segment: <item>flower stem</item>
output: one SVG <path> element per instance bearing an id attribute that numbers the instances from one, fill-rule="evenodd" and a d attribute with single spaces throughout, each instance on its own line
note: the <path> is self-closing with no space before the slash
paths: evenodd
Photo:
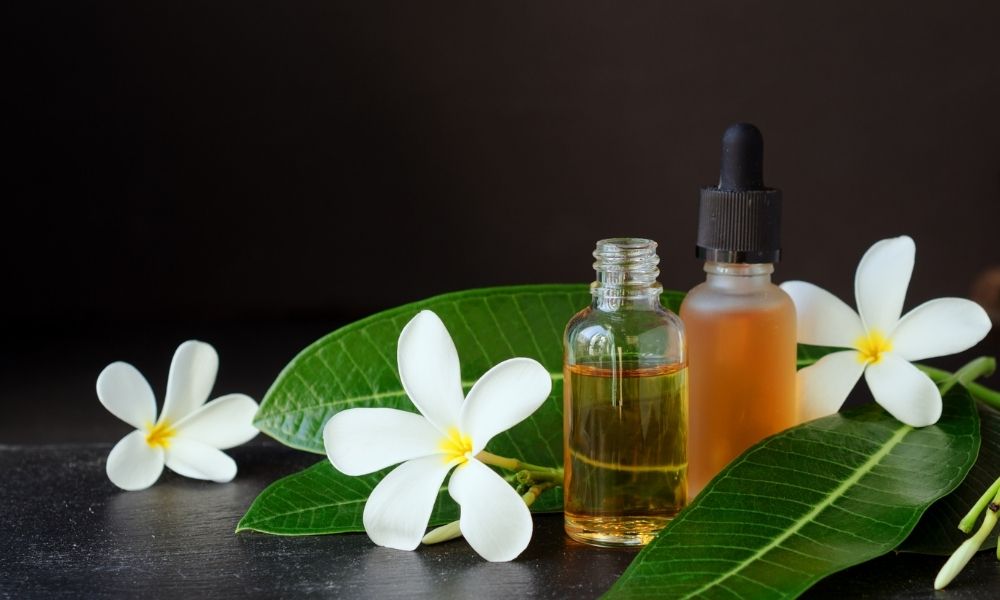
<path id="1" fill-rule="evenodd" d="M 958 528 L 965 533 L 970 533 L 983 510 L 988 506 L 990 502 L 1000 495 L 1000 477 L 993 484 L 982 496 L 979 500 L 969 512 L 962 520 Z"/>
<path id="2" fill-rule="evenodd" d="M 448 541 L 462 536 L 459 521 L 454 521 L 429 531 L 421 540 L 423 544 L 433 544 Z M 553 482 L 544 482 L 536 484 L 529 488 L 527 492 L 522 495 L 522 499 L 529 508 L 538 497 L 546 490 L 556 486 L 557 484 Z"/>
<path id="3" fill-rule="evenodd" d="M 933 381 L 941 386 L 941 390 L 944 394 L 957 383 L 963 385 L 974 398 L 996 409 L 1000 409 L 1000 392 L 974 382 L 975 379 L 992 374 L 996 367 L 996 360 L 991 357 L 980 357 L 970 362 L 954 373 L 920 364 L 913 364 L 920 370 L 929 376 Z"/>
<path id="4" fill-rule="evenodd" d="M 527 506 L 531 506 L 540 494 L 546 490 L 556 486 L 557 484 L 553 482 L 544 482 L 533 485 L 527 492 L 522 495 L 522 498 Z"/>
<path id="5" fill-rule="evenodd" d="M 516 472 L 527 471 L 531 477 L 533 481 L 547 481 L 561 484 L 564 474 L 563 468 L 544 467 L 535 465 L 511 458 L 503 457 L 490 453 L 484 450 L 475 456 L 483 463 L 499 467 L 506 470 Z"/>

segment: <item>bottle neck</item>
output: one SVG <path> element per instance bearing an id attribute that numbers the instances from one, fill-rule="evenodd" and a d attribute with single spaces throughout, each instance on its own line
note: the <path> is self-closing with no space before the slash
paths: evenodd
<path id="1" fill-rule="evenodd" d="M 775 269 L 773 263 L 758 263 L 754 264 L 738 263 L 726 263 L 709 261 L 705 263 L 704 270 L 707 274 L 706 281 L 710 286 L 736 291 L 749 290 L 765 287 L 771 285 L 771 275 Z"/>
<path id="2" fill-rule="evenodd" d="M 596 260 L 593 266 L 596 272 L 596 280 L 590 285 L 593 298 L 592 308 L 606 311 L 627 310 L 650 310 L 659 308 L 659 298 L 663 288 L 657 280 L 659 259 L 656 253 L 657 243 L 651 240 L 638 238 L 617 238 L 599 241 L 593 254 Z"/>

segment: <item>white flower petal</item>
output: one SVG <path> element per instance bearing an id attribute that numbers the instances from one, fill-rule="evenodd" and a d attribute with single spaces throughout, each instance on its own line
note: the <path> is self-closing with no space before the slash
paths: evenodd
<path id="1" fill-rule="evenodd" d="M 185 438 L 199 441 L 218 449 L 228 449 L 245 443 L 257 435 L 258 431 L 252 422 L 258 408 L 257 403 L 251 398 L 243 394 L 230 394 L 216 399 L 197 409 L 172 427 Z"/>
<path id="2" fill-rule="evenodd" d="M 146 443 L 144 431 L 134 431 L 123 438 L 114 446 L 108 457 L 106 471 L 109 478 L 116 486 L 129 491 L 145 489 L 152 485 L 161 475 L 164 465 L 164 454 L 162 449 L 158 447 L 152 447 Z"/>
<path id="3" fill-rule="evenodd" d="M 880 241 L 873 245 L 863 257 L 856 271 L 855 290 L 858 312 L 868 332 L 875 330 L 887 337 L 891 334 L 901 314 L 905 296 L 914 265 L 915 244 L 908 235 Z"/>
<path id="4" fill-rule="evenodd" d="M 400 335 L 397 351 L 398 368 L 403 386 L 411 400 L 422 414 L 444 433 L 458 424 L 463 397 L 459 359 L 454 343 L 443 323 L 435 313 L 425 310 L 417 314 L 404 328 Z"/>
<path id="5" fill-rule="evenodd" d="M 231 481 L 237 473 L 237 467 L 235 461 L 223 452 L 207 444 L 196 440 L 179 437 L 175 437 L 170 440 L 169 445 L 165 452 L 166 466 L 180 475 L 197 479 L 211 480 L 220 483 Z"/>
<path id="6" fill-rule="evenodd" d="M 865 333 L 860 317 L 848 305 L 832 294 L 810 283 L 799 281 L 784 282 L 780 287 L 791 296 L 796 306 L 797 320 L 797 334 L 799 343 L 846 348 L 853 348 L 857 342 Z"/>
<path id="7" fill-rule="evenodd" d="M 324 444 L 330 461 L 339 471 L 352 476 L 367 474 L 407 460 L 442 453 L 441 445 L 444 440 L 443 436 L 427 419 L 420 415 L 390 408 L 356 408 L 342 411 L 334 415 L 326 424 L 323 431 Z"/>
<path id="8" fill-rule="evenodd" d="M 366 532 L 376 545 L 405 550 L 415 550 L 426 531 L 429 518 L 444 479 L 451 467 L 441 456 L 429 456 L 405 462 L 385 476 L 373 490 L 364 508 L 363 521 Z"/>
<path id="9" fill-rule="evenodd" d="M 916 427 L 921 427 L 934 424 L 939 420 L 942 410 L 942 400 L 938 388 L 929 377 L 908 362 L 890 352 L 883 354 L 880 362 L 869 365 L 865 372 L 865 377 L 875 399 L 884 409 L 901 422 Z"/>
<path id="10" fill-rule="evenodd" d="M 906 314 L 899 322 L 891 336 L 892 351 L 904 360 L 913 361 L 953 354 L 967 350 L 983 339 L 991 329 L 991 322 L 985 310 L 973 301 L 957 298 L 941 298 L 924 303 Z"/>
<path id="11" fill-rule="evenodd" d="M 482 450 L 493 436 L 516 425 L 536 411 L 547 399 L 552 387 L 550 373 L 536 361 L 526 358 L 513 358 L 498 364 L 485 373 L 472 387 L 462 407 L 460 431 L 473 439 L 473 455 Z"/>
<path id="12" fill-rule="evenodd" d="M 864 371 L 865 365 L 859 358 L 860 354 L 855 351 L 843 351 L 828 354 L 812 365 L 798 371 L 799 403 L 800 420 L 805 421 L 836 413 L 844 402 Z"/>
<path id="13" fill-rule="evenodd" d="M 156 421 L 155 397 L 149 383 L 135 367 L 125 362 L 116 362 L 106 366 L 97 379 L 96 390 L 100 401 L 114 416 L 140 430 Z"/>
<path id="14" fill-rule="evenodd" d="M 168 379 L 164 406 L 160 421 L 175 424 L 201 406 L 208 398 L 215 381 L 218 368 L 218 355 L 212 346 L 203 342 L 191 340 L 183 343 L 176 350 L 171 363 Z"/>
<path id="15" fill-rule="evenodd" d="M 510 485 L 483 463 L 473 459 L 456 469 L 449 482 L 449 493 L 461 507 L 460 526 L 463 535 L 475 551 L 488 561 L 509 561 L 518 556 L 527 546 L 531 538 L 533 525 L 529 510 L 522 499 Z"/>

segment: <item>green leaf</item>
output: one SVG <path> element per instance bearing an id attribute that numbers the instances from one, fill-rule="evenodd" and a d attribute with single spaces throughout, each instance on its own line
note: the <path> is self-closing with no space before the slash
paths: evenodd
<path id="1" fill-rule="evenodd" d="M 591 302 L 587 285 L 569 284 L 489 288 L 448 294 L 382 312 L 335 331 L 306 348 L 282 372 L 265 397 L 254 421 L 257 427 L 288 446 L 323 454 L 322 426 L 338 410 L 355 407 L 388 407 L 417 412 L 401 387 L 395 362 L 397 338 L 404 325 L 420 310 L 431 309 L 441 317 L 455 341 L 461 362 L 463 385 L 467 390 L 488 368 L 510 357 L 525 356 L 538 360 L 553 376 L 553 391 L 540 410 L 519 425 L 495 437 L 487 447 L 493 453 L 544 466 L 562 465 L 562 334 L 568 319 Z M 356 478 L 343 475 L 324 462 L 270 485 L 254 502 L 238 527 L 273 533 L 300 535 L 362 530 L 360 513 L 369 494 L 384 472 Z M 531 507 L 537 512 L 562 510 L 561 489 L 545 492 Z M 436 506 L 432 524 L 456 519 L 457 509 L 445 493 Z M 678 311 L 683 293 L 665 292 L 662 297 L 666 307 Z"/>
<path id="2" fill-rule="evenodd" d="M 281 479 L 268 486 L 254 501 L 237 526 L 236 532 L 251 530 L 273 534 L 294 536 L 328 534 L 363 531 L 362 517 L 364 505 L 375 486 L 392 468 L 367 475 L 354 477 L 346 476 L 334 469 L 328 460 L 324 459 L 311 467 Z M 459 519 L 459 508 L 448 493 L 446 486 L 442 486 L 430 518 L 429 526 L 441 525 Z M 530 509 L 535 512 L 550 512 L 553 506 L 558 510 L 562 504 L 562 490 L 558 488 L 545 493 Z"/>
<path id="3" fill-rule="evenodd" d="M 934 504 L 924 515 L 919 524 L 898 550 L 909 552 L 940 555 L 949 555 L 969 536 L 958 529 L 958 524 L 979 498 L 993 483 L 1000 474 L 1000 412 L 980 404 L 978 408 L 982 443 L 976 463 L 960 486 L 951 493 Z M 995 529 L 981 549 L 993 548 L 997 546 L 1000 529 Z"/>
<path id="4" fill-rule="evenodd" d="M 653 597 L 687 598 L 700 597 L 794 598 L 825 576 L 888 552 L 904 540 L 929 505 L 958 486 L 973 463 L 979 446 L 979 420 L 972 399 L 965 390 L 955 390 L 945 399 L 944 413 L 938 425 L 917 429 L 901 424 L 874 404 L 803 424 L 761 441 L 730 464 L 634 561 L 608 594 L 608 598 Z"/>
<path id="5" fill-rule="evenodd" d="M 362 515 L 364 506 L 372 490 L 391 468 L 363 476 L 347 476 L 334 469 L 328 460 L 324 459 L 311 467 L 272 483 L 254 501 L 237 526 L 236 532 L 251 530 L 272 534 L 293 536 L 330 534 L 363 531 Z M 442 485 L 428 525 L 435 526 L 457 520 L 459 516 L 458 507 Z M 562 488 L 557 488 L 545 492 L 531 507 L 532 512 L 549 512 L 562 510 Z"/>
<path id="6" fill-rule="evenodd" d="M 237 526 L 236 532 L 250 530 L 283 535 L 312 535 L 364 530 L 362 520 L 363 507 L 373 488 L 390 469 L 360 477 L 348 477 L 336 471 L 325 458 L 311 467 L 273 483 L 258 496 Z M 457 519 L 459 514 L 457 506 L 442 487 L 432 514 L 431 525 L 440 525 Z"/>

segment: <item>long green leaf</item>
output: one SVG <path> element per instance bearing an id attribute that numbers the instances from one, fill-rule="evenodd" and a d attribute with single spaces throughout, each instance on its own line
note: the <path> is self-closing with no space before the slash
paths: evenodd
<path id="1" fill-rule="evenodd" d="M 363 531 L 362 517 L 364 505 L 373 489 L 390 469 L 363 476 L 351 477 L 341 474 L 324 458 L 311 467 L 281 479 L 268 486 L 254 501 L 238 525 L 236 531 L 250 530 L 279 535 L 316 535 Z M 430 525 L 435 526 L 457 520 L 459 516 L 458 506 L 447 492 L 446 486 L 442 486 L 430 518 Z M 533 512 L 548 512 L 562 509 L 562 490 L 558 488 L 547 492 L 530 507 Z"/>
<path id="2" fill-rule="evenodd" d="M 924 515 L 919 524 L 899 549 L 908 552 L 942 555 L 949 555 L 969 536 L 958 529 L 958 524 L 979 498 L 992 484 L 1000 474 L 1000 412 L 979 403 L 980 427 L 982 444 L 975 464 L 959 487 L 933 505 Z M 997 547 L 1000 530 L 995 529 L 981 548 L 988 549 Z"/>
<path id="3" fill-rule="evenodd" d="M 639 555 L 608 594 L 608 598 L 655 597 L 685 598 L 708 597 L 793 598 L 826 575 L 889 552 L 905 539 L 930 504 L 957 487 L 975 460 L 979 445 L 979 419 L 972 400 L 965 390 L 955 390 L 946 397 L 944 413 L 938 425 L 917 429 L 901 424 L 874 404 L 803 424 L 762 441 L 735 460 Z"/>
<path id="4" fill-rule="evenodd" d="M 236 531 L 252 530 L 280 535 L 311 535 L 363 530 L 362 515 L 364 505 L 372 490 L 388 470 L 357 477 L 347 477 L 336 471 L 328 461 L 324 459 L 311 467 L 273 483 L 258 496 L 238 525 Z M 458 519 L 458 508 L 442 487 L 432 514 L 431 525 L 439 525 Z"/>

